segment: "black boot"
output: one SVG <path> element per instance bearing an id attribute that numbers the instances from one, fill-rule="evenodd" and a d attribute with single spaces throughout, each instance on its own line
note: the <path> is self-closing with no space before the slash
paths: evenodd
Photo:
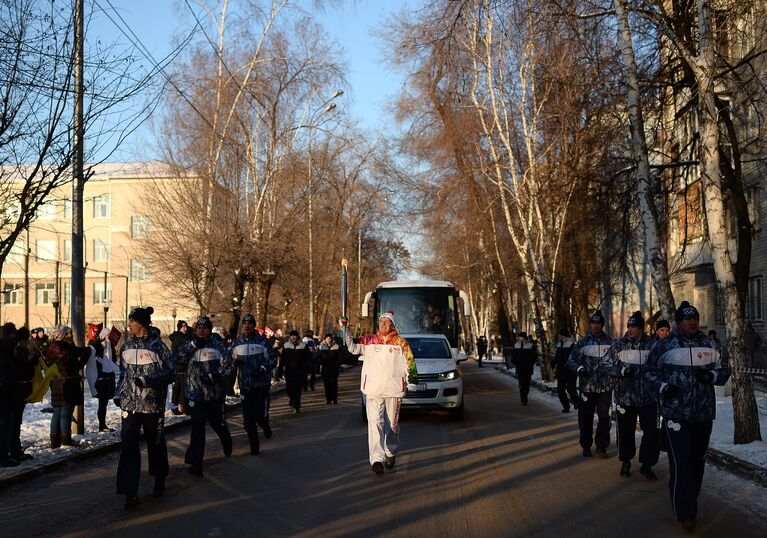
<path id="1" fill-rule="evenodd" d="M 270 426 L 270 425 L 267 424 L 263 429 L 265 438 L 269 440 L 272 436 L 272 430 Z"/>
<path id="2" fill-rule="evenodd" d="M 654 480 L 652 481 L 659 480 L 653 469 L 649 464 L 642 464 L 639 472 L 649 480 Z"/>
<path id="3" fill-rule="evenodd" d="M 631 463 L 628 461 L 624 461 L 621 468 L 620 472 L 620 476 L 626 477 L 630 477 L 631 475 L 630 471 L 631 467 Z"/>
<path id="4" fill-rule="evenodd" d="M 126 501 L 124 507 L 127 509 L 132 509 L 136 508 L 139 504 L 140 502 L 136 494 L 130 494 L 126 495 Z"/>
<path id="5" fill-rule="evenodd" d="M 155 479 L 153 491 L 153 495 L 156 499 L 160 497 L 164 494 L 165 486 L 165 476 L 155 476 Z"/>
<path id="6" fill-rule="evenodd" d="M 386 469 L 393 469 L 395 466 L 395 456 L 386 456 L 385 459 L 385 463 L 384 465 Z"/>

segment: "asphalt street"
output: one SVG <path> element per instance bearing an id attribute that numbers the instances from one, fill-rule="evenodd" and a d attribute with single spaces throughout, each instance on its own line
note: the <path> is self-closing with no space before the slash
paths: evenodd
<path id="1" fill-rule="evenodd" d="M 239 410 L 227 417 L 236 442 L 233 457 L 224 459 L 217 437 L 209 430 L 204 478 L 189 476 L 182 461 L 189 434 L 188 427 L 168 434 L 171 469 L 165 498 L 151 498 L 152 479 L 144 474 L 140 492 L 142 503 L 134 512 L 123 509 L 123 498 L 113 493 L 119 451 L 71 465 L 0 492 L 0 536 L 173 536 L 196 537 L 237 536 L 521 536 L 644 537 L 685 536 L 672 514 L 668 493 L 665 453 L 656 469 L 662 480 L 650 483 L 635 471 L 631 478 L 620 478 L 614 439 L 608 460 L 582 458 L 577 442 L 576 414 L 562 414 L 554 398 L 533 390 L 529 407 L 520 406 L 516 381 L 488 367 L 480 369 L 472 362 L 465 365 L 466 413 L 464 421 L 451 421 L 445 413 L 404 411 L 401 423 L 401 449 L 395 470 L 376 477 L 368 466 L 366 428 L 361 419 L 357 368 L 345 373 L 340 382 L 340 405 L 326 405 L 321 391 L 305 393 L 302 414 L 290 415 L 285 395 L 276 396 L 272 405 L 273 439 L 261 443 L 261 455 L 250 456 Z M 767 488 L 754 486 L 709 465 L 699 505 L 698 536 L 767 537 Z"/>

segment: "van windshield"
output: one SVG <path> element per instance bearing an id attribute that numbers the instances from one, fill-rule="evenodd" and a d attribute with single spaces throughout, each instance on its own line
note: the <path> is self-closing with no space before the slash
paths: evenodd
<path id="1" fill-rule="evenodd" d="M 407 340 L 415 358 L 448 359 L 452 358 L 451 352 L 448 342 L 442 339 L 410 337 Z"/>

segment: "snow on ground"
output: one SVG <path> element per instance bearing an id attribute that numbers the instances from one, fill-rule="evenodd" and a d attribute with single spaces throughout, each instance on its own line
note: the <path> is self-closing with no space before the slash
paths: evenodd
<path id="1" fill-rule="evenodd" d="M 732 398 L 717 395 L 717 401 L 716 418 L 714 422 L 710 443 L 710 447 L 726 454 L 730 455 L 757 466 L 767 468 L 767 441 L 757 441 L 743 445 L 737 445 L 733 444 L 734 426 L 732 403 Z M 767 397 L 758 393 L 757 398 L 760 420 L 760 426 L 763 438 L 767 439 Z M 556 382 L 542 381 L 540 369 L 536 364 L 533 379 L 546 386 L 556 388 Z M 559 408 L 559 401 L 555 394 L 544 393 Z"/>
<path id="2" fill-rule="evenodd" d="M 84 452 L 94 450 L 118 442 L 120 438 L 121 410 L 110 400 L 107 409 L 106 423 L 114 432 L 99 433 L 97 414 L 98 400 L 91 397 L 86 383 L 84 400 L 85 416 L 85 435 L 75 435 L 76 423 L 72 424 L 73 438 L 81 442 L 80 446 L 61 447 L 57 449 L 50 449 L 50 425 L 52 416 L 52 412 L 44 412 L 44 409 L 51 409 L 49 392 L 41 403 L 27 404 L 22 422 L 21 437 L 22 446 L 27 454 L 32 455 L 33 459 L 23 461 L 20 466 L 9 468 L 0 468 L 0 480 L 30 471 Z M 190 419 L 185 415 L 174 415 L 168 408 L 165 414 L 165 426 Z M 227 406 L 239 403 L 239 398 L 227 397 Z M 273 391 L 285 384 L 281 382 L 272 386 Z"/>

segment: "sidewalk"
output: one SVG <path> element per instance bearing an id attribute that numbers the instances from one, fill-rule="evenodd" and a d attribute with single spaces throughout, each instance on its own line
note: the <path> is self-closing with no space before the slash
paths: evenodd
<path id="1" fill-rule="evenodd" d="M 757 441 L 744 445 L 736 445 L 732 443 L 734 426 L 733 421 L 732 398 L 717 395 L 717 417 L 714 424 L 709 447 L 707 459 L 710 463 L 721 467 L 732 473 L 750 480 L 763 486 L 767 486 L 767 441 Z M 543 392 L 548 393 L 559 407 L 555 382 L 542 381 L 540 369 L 536 364 L 532 382 L 532 386 Z M 761 431 L 763 437 L 767 438 L 767 397 L 757 394 L 757 405 L 759 409 Z M 517 379 L 515 368 L 507 369 L 504 365 L 500 365 L 495 368 L 501 372 Z"/>
<path id="2" fill-rule="evenodd" d="M 42 411 L 49 405 L 49 394 L 42 403 L 28 404 L 25 410 L 21 436 L 25 452 L 33 456 L 33 459 L 23 461 L 19 466 L 11 468 L 0 468 L 0 489 L 40 475 L 50 470 L 65 466 L 71 462 L 81 461 L 114 450 L 120 446 L 120 436 L 121 410 L 110 403 L 108 409 L 106 423 L 116 431 L 108 433 L 99 433 L 96 414 L 97 400 L 86 394 L 85 403 L 85 428 L 88 433 L 84 435 L 73 435 L 74 439 L 80 441 L 80 446 L 62 447 L 54 450 L 49 447 L 49 426 L 52 414 Z M 186 415 L 175 415 L 166 409 L 164 431 L 172 431 L 184 426 L 191 418 Z M 241 405 L 240 397 L 227 397 L 226 402 L 227 409 L 234 409 Z M 272 385 L 271 390 L 272 395 L 284 391 L 285 387 L 284 380 Z"/>

